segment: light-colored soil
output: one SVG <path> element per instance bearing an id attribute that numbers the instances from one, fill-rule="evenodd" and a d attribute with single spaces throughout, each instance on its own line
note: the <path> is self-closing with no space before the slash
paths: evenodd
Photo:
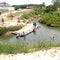
<path id="1" fill-rule="evenodd" d="M 13 19 L 10 17 L 6 17 L 8 16 L 10 16 L 8 15 L 12 13 L 13 15 L 18 12 L 29 12 L 33 10 L 29 9 L 24 9 L 20 11 L 14 11 L 10 13 L 10 12 L 2 14 L 0 17 L 0 27 L 3 27 L 14 26 L 18 24 L 23 25 L 25 25 L 25 23 L 21 22 L 22 23 L 17 23 L 17 22 L 18 18 L 17 20 L 18 16 L 14 16 Z M 4 18 L 5 24 L 3 24 L 1 20 L 3 19 L 1 18 Z M 19 16 L 21 16 L 23 14 L 21 13 Z"/>
<path id="2" fill-rule="evenodd" d="M 3 24 L 4 23 L 0 24 L 0 27 L 7 27 L 12 26 L 21 25 L 25 26 L 27 24 L 22 22 L 18 23 L 16 22 L 18 21 L 9 21 L 11 22 L 6 22 Z"/>

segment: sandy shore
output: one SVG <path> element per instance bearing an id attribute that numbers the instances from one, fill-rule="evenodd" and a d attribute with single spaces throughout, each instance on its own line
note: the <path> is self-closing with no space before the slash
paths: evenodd
<path id="1" fill-rule="evenodd" d="M 17 54 L 7 54 L 9 55 L 1 54 L 0 56 L 0 60 L 60 60 L 60 46 L 59 48 L 55 48 L 51 49 L 38 51 L 30 53 L 29 53 L 23 54 L 25 53 Z"/>
<path id="2" fill-rule="evenodd" d="M 12 22 L 5 22 L 5 24 L 0 24 L 0 27 L 7 27 L 12 26 L 21 25 L 25 26 L 27 24 L 22 22 L 18 23 L 16 22 L 18 21 L 14 21 Z"/>

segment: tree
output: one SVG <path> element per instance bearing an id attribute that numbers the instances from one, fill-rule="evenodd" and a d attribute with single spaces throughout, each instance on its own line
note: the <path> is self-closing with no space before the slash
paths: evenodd
<path id="1" fill-rule="evenodd" d="M 60 8 L 60 0 L 52 0 L 53 5 L 57 8 Z"/>
<path id="2" fill-rule="evenodd" d="M 53 5 L 55 2 L 60 2 L 60 0 L 52 0 Z"/>
<path id="3" fill-rule="evenodd" d="M 46 7 L 45 12 L 48 13 L 56 10 L 56 7 L 52 5 L 50 5 Z"/>
<path id="4" fill-rule="evenodd" d="M 42 4 L 45 8 L 45 2 L 44 2 Z"/>

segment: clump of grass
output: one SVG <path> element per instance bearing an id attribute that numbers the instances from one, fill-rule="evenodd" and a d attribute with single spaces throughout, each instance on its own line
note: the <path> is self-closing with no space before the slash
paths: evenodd
<path id="1" fill-rule="evenodd" d="M 56 43 L 48 42 L 43 42 L 31 43 L 32 44 L 25 42 L 21 42 L 23 43 L 13 43 L 15 44 L 9 43 L 1 43 L 0 46 L 0 55 L 1 53 L 10 54 L 22 53 L 26 53 L 39 50 L 46 49 L 48 49 L 52 47 L 59 47 L 60 45 L 60 43 Z M 50 44 L 51 44 L 51 45 L 50 46 Z"/>
<path id="2" fill-rule="evenodd" d="M 18 12 L 14 13 L 14 16 L 17 16 L 21 14 L 21 12 Z"/>
<path id="3" fill-rule="evenodd" d="M 18 50 L 18 46 L 15 44 L 0 44 L 0 53 L 7 53 L 5 54 L 10 53 L 16 53 Z"/>
<path id="4" fill-rule="evenodd" d="M 19 26 L 13 26 L 7 27 L 7 31 L 12 31 L 17 30 L 21 28 L 22 28 L 22 27 L 18 25 Z"/>
<path id="5" fill-rule="evenodd" d="M 3 40 L 7 40 L 12 37 L 14 36 L 10 33 L 10 34 L 5 35 L 7 34 L 5 34 L 0 36 L 0 40 L 2 41 Z M 8 33 L 9 33 L 9 32 L 8 31 Z"/>

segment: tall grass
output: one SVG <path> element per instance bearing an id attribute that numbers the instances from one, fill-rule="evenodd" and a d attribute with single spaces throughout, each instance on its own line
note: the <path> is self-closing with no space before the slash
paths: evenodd
<path id="1" fill-rule="evenodd" d="M 0 55 L 1 53 L 10 54 L 21 53 L 25 53 L 35 51 L 39 50 L 46 49 L 53 47 L 59 47 L 60 45 L 60 43 L 56 43 L 48 42 L 43 42 L 31 43 L 23 42 L 21 43 L 12 43 L 14 44 L 10 43 L 0 43 Z"/>

